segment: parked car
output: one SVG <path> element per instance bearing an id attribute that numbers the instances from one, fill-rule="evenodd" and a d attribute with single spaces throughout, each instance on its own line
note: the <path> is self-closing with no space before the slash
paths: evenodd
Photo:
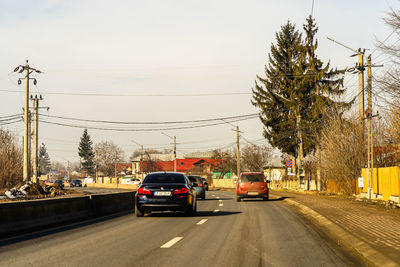
<path id="1" fill-rule="evenodd" d="M 196 213 L 197 207 L 196 192 L 188 178 L 184 174 L 175 172 L 155 172 L 147 175 L 138 189 L 135 196 L 135 217 L 142 217 L 146 213 L 150 213 L 153 211 L 182 211 L 187 215 L 192 216 Z"/>
<path id="2" fill-rule="evenodd" d="M 189 175 L 186 177 L 188 177 L 193 186 L 196 191 L 196 196 L 199 198 L 204 200 L 206 197 L 206 191 L 204 187 L 202 177 L 193 175 Z"/>
<path id="3" fill-rule="evenodd" d="M 202 177 L 200 178 L 202 179 L 205 190 L 208 191 L 209 188 L 208 183 L 206 178 Z"/>
<path id="4" fill-rule="evenodd" d="M 240 201 L 243 198 L 261 198 L 264 200 L 269 200 L 269 190 L 268 185 L 269 181 L 266 180 L 262 172 L 246 172 L 241 174 L 236 185 L 236 201 Z"/>
<path id="5" fill-rule="evenodd" d="M 59 185 L 62 190 L 64 188 L 64 184 L 63 180 L 59 179 L 58 179 L 54 181 L 54 185 L 55 184 Z"/>
<path id="6" fill-rule="evenodd" d="M 73 179 L 75 180 L 71 180 L 70 183 L 70 187 L 82 187 L 82 181 L 78 179 Z"/>
<path id="7" fill-rule="evenodd" d="M 140 185 L 141 181 L 141 180 L 137 178 L 133 178 L 127 183 L 129 184 L 136 185 Z"/>

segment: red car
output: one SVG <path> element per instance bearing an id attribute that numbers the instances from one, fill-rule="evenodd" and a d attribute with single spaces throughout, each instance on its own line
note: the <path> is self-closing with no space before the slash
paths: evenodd
<path id="1" fill-rule="evenodd" d="M 269 200 L 269 190 L 268 185 L 269 181 L 266 180 L 262 172 L 246 172 L 241 174 L 237 182 L 236 189 L 236 201 L 240 201 L 243 198 L 261 198 L 264 200 Z"/>

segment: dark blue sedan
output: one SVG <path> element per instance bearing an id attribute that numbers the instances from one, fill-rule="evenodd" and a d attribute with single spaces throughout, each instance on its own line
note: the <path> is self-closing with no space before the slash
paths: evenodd
<path id="1" fill-rule="evenodd" d="M 146 213 L 150 213 L 154 211 L 180 211 L 189 216 L 193 216 L 196 212 L 197 207 L 196 192 L 188 178 L 183 173 L 169 172 L 155 172 L 147 175 L 144 179 L 135 196 L 135 217 L 142 217 Z"/>

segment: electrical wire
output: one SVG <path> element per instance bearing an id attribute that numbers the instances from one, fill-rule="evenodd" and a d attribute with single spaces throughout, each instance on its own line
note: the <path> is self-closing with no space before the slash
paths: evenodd
<path id="1" fill-rule="evenodd" d="M 83 119 L 68 117 L 52 115 L 40 114 L 38 115 L 52 118 L 56 118 L 66 120 L 71 120 L 76 121 L 87 122 L 115 124 L 123 124 L 144 125 L 148 125 L 169 124 L 181 124 L 194 123 L 209 122 L 214 121 L 229 120 L 241 118 L 251 118 L 260 115 L 257 113 L 250 113 L 252 114 L 248 114 L 235 116 L 216 118 L 208 119 L 197 120 L 179 121 L 175 121 L 153 122 L 143 122 L 115 121 L 97 120 Z"/>
<path id="2" fill-rule="evenodd" d="M 39 121 L 47 124 L 51 124 L 61 126 L 76 128 L 87 129 L 97 130 L 112 131 L 132 132 L 147 131 L 161 131 L 174 130 L 189 129 L 207 127 L 225 124 L 225 122 L 212 123 L 208 124 L 191 126 L 174 127 L 164 128 L 139 128 L 135 129 L 119 128 L 111 128 L 99 127 L 87 126 L 68 124 L 53 122 L 48 121 L 39 119 Z M 233 120 L 231 121 L 234 122 L 246 120 L 257 118 L 258 116 L 256 117 L 251 117 Z"/>

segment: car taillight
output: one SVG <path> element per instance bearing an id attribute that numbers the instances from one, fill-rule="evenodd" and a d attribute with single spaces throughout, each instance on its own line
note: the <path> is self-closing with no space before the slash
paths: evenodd
<path id="1" fill-rule="evenodd" d="M 201 183 L 198 184 L 199 187 L 203 187 L 203 184 Z"/>
<path id="2" fill-rule="evenodd" d="M 184 194 L 188 193 L 188 189 L 186 188 L 180 188 L 182 189 L 178 189 L 174 190 L 174 194 Z"/>
<path id="3" fill-rule="evenodd" d="M 265 183 L 264 183 L 266 188 L 267 188 L 267 184 L 268 185 L 266 181 Z"/>
<path id="4" fill-rule="evenodd" d="M 139 195 L 140 194 L 150 195 L 151 193 L 151 191 L 147 189 L 143 188 L 139 188 L 138 191 Z"/>

